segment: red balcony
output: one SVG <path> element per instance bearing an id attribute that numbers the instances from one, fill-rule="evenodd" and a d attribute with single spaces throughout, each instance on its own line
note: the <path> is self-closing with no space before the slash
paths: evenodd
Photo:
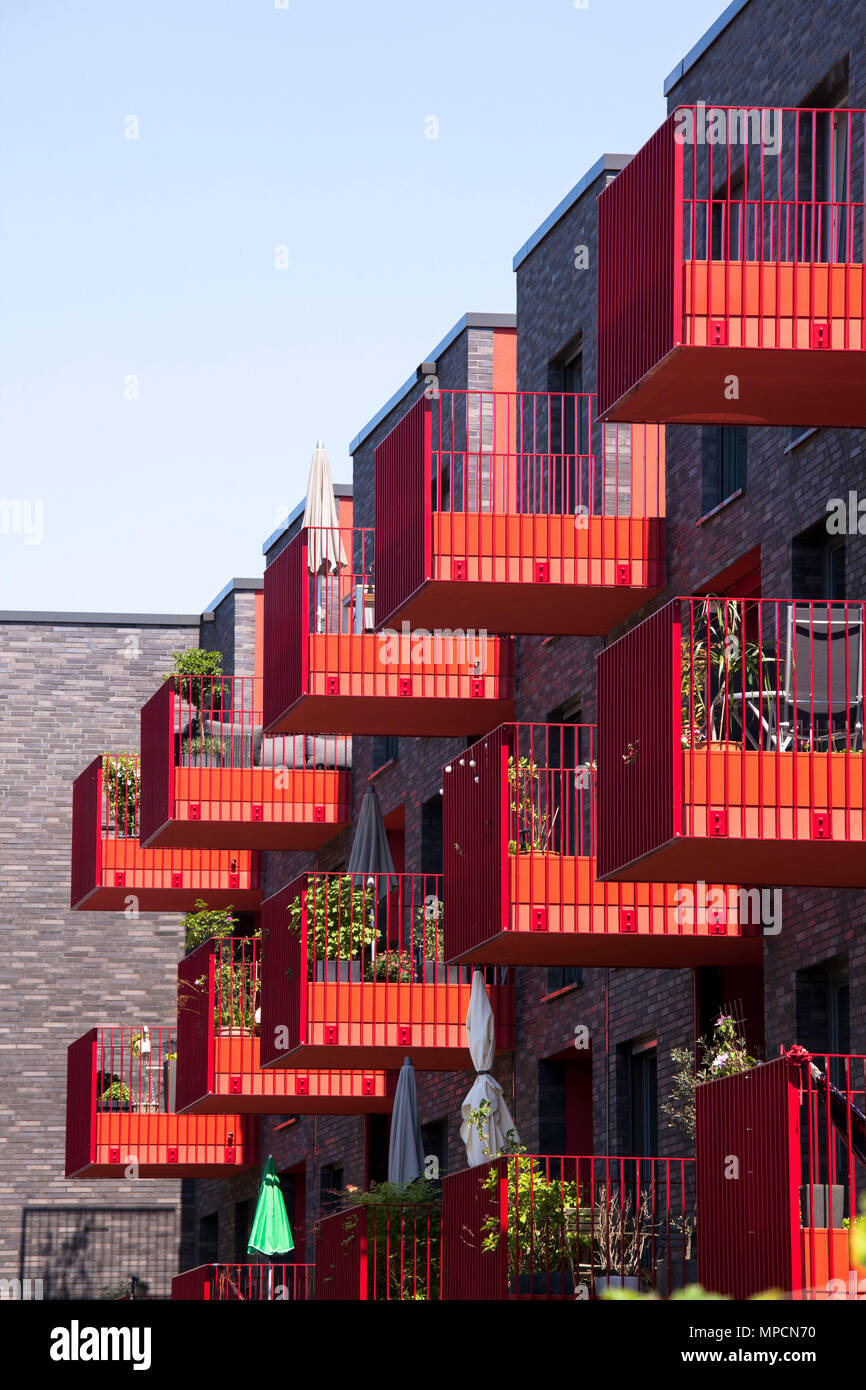
<path id="1" fill-rule="evenodd" d="M 320 1224 L 316 1247 L 316 1291 L 319 1300 L 370 1301 L 435 1301 L 441 1298 L 442 1270 L 441 1266 L 442 1228 L 441 1206 L 432 1203 L 421 1205 L 379 1204 L 355 1207 L 329 1215 Z"/>
<path id="2" fill-rule="evenodd" d="M 676 110 L 599 198 L 599 409 L 604 420 L 861 427 L 866 423 L 866 285 L 864 281 L 864 111 L 737 108 L 699 105 Z"/>
<path id="3" fill-rule="evenodd" d="M 471 990 L 470 969 L 444 966 L 442 932 L 442 876 L 414 874 L 349 876 L 344 873 L 304 873 L 265 902 L 261 911 L 266 948 L 262 980 L 261 1057 L 262 1067 L 315 1066 L 398 1068 L 407 1054 L 418 1069 L 461 1070 L 471 1065 L 464 1027 Z M 497 1050 L 513 1047 L 512 982 L 493 969 L 485 972 L 496 1023 Z"/>
<path id="4" fill-rule="evenodd" d="M 302 530 L 264 571 L 264 718 L 269 734 L 340 728 L 350 733 L 440 736 L 483 732 L 513 713 L 513 644 L 509 638 L 491 637 L 484 631 L 441 629 L 374 631 L 373 529 L 347 528 L 340 533 L 344 564 L 334 573 L 314 572 L 317 558 L 333 546 L 332 533 Z"/>
<path id="5" fill-rule="evenodd" d="M 351 821 L 351 739 L 341 736 L 264 736 L 260 680 L 252 678 L 181 677 L 169 679 L 141 710 L 142 777 L 141 841 L 147 845 L 222 847 L 244 846 L 267 849 L 316 849 Z"/>
<path id="6" fill-rule="evenodd" d="M 173 1277 L 171 1295 L 172 1301 L 311 1301 L 314 1295 L 314 1266 L 310 1264 L 269 1262 L 262 1264 L 211 1264 L 198 1266 Z"/>
<path id="7" fill-rule="evenodd" d="M 692 1249 L 695 1225 L 695 1160 L 627 1157 L 517 1155 L 447 1176 L 443 1182 L 442 1239 L 443 1298 L 449 1300 L 590 1300 L 609 1290 L 626 1289 L 666 1296 L 696 1280 Z"/>
<path id="8" fill-rule="evenodd" d="M 595 395 L 440 390 L 418 400 L 376 449 L 376 623 L 390 627 L 404 620 L 433 630 L 443 624 L 519 633 L 603 634 L 641 608 L 664 584 L 664 439 L 659 426 L 601 426 L 595 419 Z"/>
<path id="9" fill-rule="evenodd" d="M 866 886 L 863 822 L 866 765 L 863 736 L 864 603 L 689 598 L 677 599 L 603 651 L 599 658 L 599 815 L 598 870 L 602 880 L 732 878 L 747 884 Z"/>
<path id="10" fill-rule="evenodd" d="M 698 1086 L 696 1112 L 697 1202 L 700 1215 L 699 1280 L 707 1289 L 741 1299 L 774 1287 L 806 1300 L 866 1296 L 866 1267 L 860 1243 L 866 1224 L 863 1203 L 866 1192 L 866 1056 L 802 1054 L 800 1061 L 784 1056 L 746 1072 Z M 731 1155 L 739 1158 L 738 1181 L 731 1181 Z"/>
<path id="11" fill-rule="evenodd" d="M 381 1070 L 293 1070 L 289 1068 L 261 1069 L 259 1058 L 259 994 L 261 941 L 253 938 L 228 937 L 206 942 L 178 965 L 178 1039 L 177 1110 L 199 1113 L 332 1114 L 390 1113 L 393 1103 L 395 1074 Z"/>
<path id="12" fill-rule="evenodd" d="M 67 1082 L 66 1177 L 148 1178 L 224 1177 L 255 1165 L 258 1160 L 255 1122 L 242 1115 L 177 1115 L 175 1103 L 176 1031 L 173 1027 L 96 1026 L 68 1047 Z"/>
<path id="13" fill-rule="evenodd" d="M 213 908 L 234 906 L 241 910 L 257 910 L 262 900 L 259 858 L 248 851 L 204 849 L 148 849 L 140 846 L 140 767 L 138 755 L 126 754 L 98 756 L 73 783 L 71 907 L 82 910 L 122 911 L 133 897 L 141 910 L 155 912 L 192 910 L 197 899 L 204 897 Z"/>
<path id="14" fill-rule="evenodd" d="M 523 724 L 503 725 L 448 764 L 443 777 L 444 897 L 449 906 L 444 919 L 444 951 L 446 960 L 495 964 L 560 964 L 619 967 L 684 967 L 760 963 L 762 947 L 760 926 L 741 925 L 738 892 L 735 886 L 700 883 L 599 883 L 596 878 L 596 731 L 593 725 Z"/>

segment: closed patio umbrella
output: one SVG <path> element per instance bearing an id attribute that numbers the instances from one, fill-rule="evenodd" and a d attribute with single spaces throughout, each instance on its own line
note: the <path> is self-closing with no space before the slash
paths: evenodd
<path id="1" fill-rule="evenodd" d="M 290 1253 L 295 1247 L 281 1187 L 272 1156 L 269 1156 L 264 1170 L 256 1209 L 247 1249 L 249 1254 L 260 1254 L 268 1258 L 281 1254 Z M 269 1273 L 268 1296 L 273 1299 L 273 1269 Z"/>
<path id="2" fill-rule="evenodd" d="M 482 973 L 475 970 L 472 979 L 472 987 L 466 1021 L 468 1045 L 477 1076 L 461 1107 L 463 1119 L 460 1134 L 467 1151 L 467 1164 L 471 1168 L 490 1160 L 506 1148 L 508 1133 L 512 1132 L 512 1143 L 520 1143 L 499 1082 L 490 1073 L 495 1055 L 495 1020 Z M 482 1130 L 469 1123 L 469 1114 L 485 1101 L 489 1103 L 489 1114 Z"/>
<path id="3" fill-rule="evenodd" d="M 373 875 L 381 875 L 378 879 L 377 898 L 385 897 L 395 884 L 396 873 L 379 801 L 374 787 L 369 785 L 362 800 L 347 865 L 347 873 L 367 878 Z"/>
<path id="4" fill-rule="evenodd" d="M 318 442 L 312 458 L 308 481 L 303 526 L 311 529 L 308 536 L 308 566 L 310 573 L 317 574 L 321 571 L 334 573 L 346 566 L 347 561 L 340 535 L 337 507 L 328 456 L 322 441 Z"/>
<path id="5" fill-rule="evenodd" d="M 388 1182 L 403 1185 L 410 1183 L 421 1177 L 424 1169 L 424 1156 L 418 1115 L 415 1071 L 407 1056 L 398 1076 L 391 1119 L 388 1167 Z"/>

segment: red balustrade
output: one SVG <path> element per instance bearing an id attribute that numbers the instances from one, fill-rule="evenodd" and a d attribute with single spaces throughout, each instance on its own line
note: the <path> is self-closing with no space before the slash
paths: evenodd
<path id="1" fill-rule="evenodd" d="M 442 1263 L 442 1217 L 440 1205 L 433 1202 L 417 1205 L 378 1203 L 357 1206 L 331 1214 L 320 1221 L 316 1245 L 316 1287 L 318 1299 L 352 1301 L 432 1301 L 441 1299 Z"/>
<path id="2" fill-rule="evenodd" d="M 172 1278 L 172 1301 L 311 1301 L 314 1296 L 314 1268 L 313 1264 L 268 1262 L 260 1264 L 205 1264 L 183 1272 Z"/>

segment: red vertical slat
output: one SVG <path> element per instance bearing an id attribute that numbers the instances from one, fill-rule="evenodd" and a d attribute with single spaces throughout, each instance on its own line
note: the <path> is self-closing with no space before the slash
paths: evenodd
<path id="1" fill-rule="evenodd" d="M 140 726 L 141 762 L 140 806 L 140 841 L 144 845 L 168 823 L 174 814 L 174 702 L 175 698 L 174 679 L 170 677 L 142 708 Z"/>
<path id="2" fill-rule="evenodd" d="M 301 531 L 264 571 L 264 621 L 263 717 L 266 730 L 276 723 L 305 691 L 309 654 L 309 618 L 306 607 L 308 597 L 307 580 L 307 532 Z"/>
<path id="3" fill-rule="evenodd" d="M 74 780 L 73 787 L 70 906 L 74 908 L 85 900 L 101 882 L 102 815 L 102 759 L 100 755 Z"/>
<path id="4" fill-rule="evenodd" d="M 507 929 L 509 897 L 508 826 L 508 758 L 513 739 L 512 726 L 501 726 L 450 763 L 451 772 L 443 771 L 443 897 L 447 907 L 444 917 L 444 949 L 446 961 L 456 958 L 489 937 Z"/>
<path id="5" fill-rule="evenodd" d="M 212 1092 L 214 1085 L 214 967 L 212 943 L 205 943 L 178 963 L 178 999 L 176 1097 L 177 1111 L 183 1111 Z M 202 986 L 197 983 L 201 978 L 206 982 Z"/>
<path id="6" fill-rule="evenodd" d="M 430 576 L 429 536 L 431 524 L 431 500 L 429 487 L 431 402 L 422 395 L 375 449 L 375 547 L 376 563 L 375 614 L 377 626 L 387 624 L 390 618 Z"/>

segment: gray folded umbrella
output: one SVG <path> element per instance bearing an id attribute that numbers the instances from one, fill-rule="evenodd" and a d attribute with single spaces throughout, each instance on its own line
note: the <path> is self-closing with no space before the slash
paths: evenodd
<path id="1" fill-rule="evenodd" d="M 407 1056 L 399 1073 L 395 1094 L 391 1121 L 388 1168 L 388 1183 L 405 1185 L 421 1177 L 424 1170 L 424 1156 L 418 1114 L 415 1072 L 410 1060 Z"/>
<path id="2" fill-rule="evenodd" d="M 346 872 L 364 881 L 372 875 L 378 875 L 376 896 L 380 899 L 388 894 L 396 884 L 396 873 L 378 798 L 373 787 L 369 786 L 363 798 L 354 834 Z"/>

